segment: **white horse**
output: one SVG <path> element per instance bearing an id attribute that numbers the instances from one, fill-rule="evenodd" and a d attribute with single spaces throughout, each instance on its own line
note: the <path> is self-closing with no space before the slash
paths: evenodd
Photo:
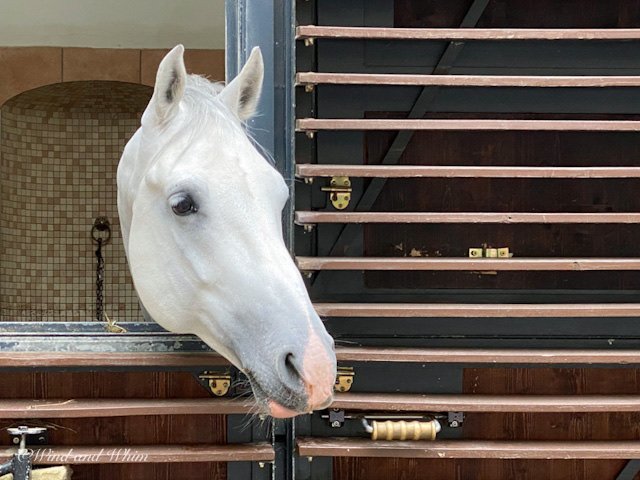
<path id="1" fill-rule="evenodd" d="M 180 44 L 168 53 L 159 66 L 153 95 L 142 117 L 141 126 L 125 147 L 118 169 L 118 206 L 123 239 L 133 280 L 141 302 L 152 318 L 171 332 L 196 334 L 211 347 L 223 355 L 248 376 L 258 403 L 268 414 L 283 418 L 325 407 L 331 402 L 336 370 L 334 343 L 314 310 L 301 277 L 283 241 L 281 226 L 281 211 L 288 198 L 288 189 L 281 175 L 258 152 L 244 131 L 242 123 L 253 115 L 260 96 L 264 68 L 260 50 L 255 48 L 240 74 L 224 88 L 198 76 L 187 75 L 183 59 L 184 49 Z"/>

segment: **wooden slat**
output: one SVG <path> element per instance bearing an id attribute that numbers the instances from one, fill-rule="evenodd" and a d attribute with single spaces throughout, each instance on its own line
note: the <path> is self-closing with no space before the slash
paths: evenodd
<path id="1" fill-rule="evenodd" d="M 161 352 L 135 353 L 103 352 L 96 353 L 72 352 L 14 352 L 0 351 L 0 367 L 32 367 L 36 368 L 57 367 L 156 367 L 160 368 L 169 367 L 209 367 L 230 364 L 225 358 L 216 353 L 183 353 Z"/>
<path id="2" fill-rule="evenodd" d="M 32 462 L 37 465 L 86 464 L 147 463 L 205 462 L 260 461 L 269 462 L 274 460 L 274 451 L 270 443 L 254 443 L 252 444 L 203 445 L 118 445 L 80 446 L 62 446 L 33 448 Z M 7 460 L 17 450 L 13 449 L 5 449 L 0 455 L 2 461 Z"/>
<path id="3" fill-rule="evenodd" d="M 337 393 L 331 408 L 364 411 L 407 412 L 442 412 L 451 411 L 474 412 L 525 412 L 532 413 L 551 412 L 555 413 L 566 412 L 640 412 L 640 395 L 470 395 L 434 395 L 371 393 Z"/>
<path id="4" fill-rule="evenodd" d="M 470 349 L 435 349 L 343 347 L 336 348 L 339 361 L 368 361 L 436 363 L 505 363 L 526 364 L 530 363 L 543 364 L 640 364 L 640 350 L 592 350 Z M 101 353 L 94 356 L 92 363 L 89 358 L 72 354 L 54 354 L 36 351 L 37 352 L 0 353 L 0 367 L 9 368 L 36 367 L 41 369 L 46 367 L 141 366 L 140 362 L 127 364 L 122 362 L 124 354 Z M 164 360 L 146 364 L 146 366 L 174 367 L 178 368 L 197 366 L 201 367 L 207 365 L 202 363 L 194 363 L 188 359 L 188 355 L 177 355 L 166 352 Z M 517 311 L 512 305 L 502 305 L 502 310 L 513 312 L 513 317 Z M 442 305 L 443 313 L 452 305 Z M 622 309 L 619 316 L 636 316 L 626 314 Z M 620 309 L 628 308 L 625 304 L 621 304 Z M 381 312 L 380 306 L 376 305 L 376 311 Z M 56 363 L 48 363 L 52 357 Z M 322 313 L 322 303 L 318 311 Z M 611 304 L 611 309 L 615 308 L 616 304 Z M 557 310 L 562 312 L 562 305 Z M 581 316 L 588 313 L 580 312 Z M 163 354 L 158 354 L 160 360 Z M 527 316 L 537 316 L 533 314 Z"/>
<path id="5" fill-rule="evenodd" d="M 472 28 L 398 28 L 376 27 L 349 27 L 304 25 L 296 28 L 296 38 L 300 39 L 311 38 L 358 39 L 420 40 L 636 40 L 640 39 L 640 29 L 521 29 L 499 28 L 492 29 Z"/>
<path id="6" fill-rule="evenodd" d="M 636 365 L 640 364 L 640 350 L 564 349 L 560 350 L 544 349 L 465 349 L 443 348 L 399 348 L 377 347 L 349 347 L 343 346 L 336 349 L 338 360 L 345 362 L 392 362 L 415 363 L 474 363 L 481 364 L 485 363 L 494 364 L 550 364 L 555 365 L 568 364 L 601 364 Z"/>
<path id="7" fill-rule="evenodd" d="M 387 131 L 402 130 L 439 130 L 492 131 L 498 130 L 519 131 L 640 131 L 640 121 L 624 120 L 533 120 L 511 119 L 328 119 L 304 118 L 296 120 L 296 131 L 313 131 L 330 130 L 334 131 L 351 130 L 383 130 Z"/>
<path id="8" fill-rule="evenodd" d="M 541 318 L 628 317 L 640 317 L 640 304 L 620 304 L 616 303 L 604 304 L 428 304 L 406 303 L 314 303 L 317 314 L 323 317 L 367 318 L 514 318 Z"/>
<path id="9" fill-rule="evenodd" d="M 304 271 L 337 270 L 414 271 L 607 271 L 640 270 L 640 258 L 506 258 L 502 259 L 486 258 L 479 259 L 465 258 L 452 258 L 396 257 L 310 257 L 300 256 L 295 258 L 299 269 Z"/>
<path id="10" fill-rule="evenodd" d="M 298 452 L 301 456 L 316 457 L 371 457 L 416 458 L 471 458 L 520 459 L 631 459 L 640 457 L 640 442 L 634 441 L 492 441 L 458 440 L 427 442 L 410 442 L 374 441 L 357 438 L 302 438 L 297 439 Z"/>
<path id="11" fill-rule="evenodd" d="M 589 224 L 610 223 L 623 224 L 640 222 L 640 213 L 576 213 L 556 212 L 550 213 L 528 212 L 391 212 L 337 212 L 297 211 L 295 215 L 296 223 L 301 224 L 330 223 L 443 223 L 478 224 L 494 223 L 507 224 L 533 223 L 540 224 Z"/>
<path id="12" fill-rule="evenodd" d="M 528 76 L 498 75 L 430 75 L 408 74 L 370 74 L 302 72 L 297 74 L 296 79 L 298 85 L 318 85 L 322 84 L 345 85 L 388 85 L 411 86 L 480 87 L 619 87 L 635 87 L 640 86 L 640 76 Z"/>
<path id="13" fill-rule="evenodd" d="M 297 164 L 295 174 L 299 177 L 324 177 L 341 176 L 375 178 L 490 178 L 574 178 L 578 179 L 599 178 L 640 178 L 640 167 L 525 167 L 503 166 L 429 166 L 417 165 L 413 166 L 405 165 L 348 165 L 322 164 Z"/>
<path id="14" fill-rule="evenodd" d="M 249 399 L 233 399 L 229 398 L 211 399 L 206 398 L 182 399 L 134 399 L 123 398 L 119 399 L 50 399 L 44 400 L 22 399 L 0 399 L 0 418 L 10 419 L 55 418 L 117 417 L 141 415 L 198 415 L 221 414 L 247 414 L 255 407 L 255 403 Z"/>

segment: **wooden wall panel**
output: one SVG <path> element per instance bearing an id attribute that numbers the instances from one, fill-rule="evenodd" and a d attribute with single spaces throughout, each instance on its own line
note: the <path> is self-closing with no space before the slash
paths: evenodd
<path id="1" fill-rule="evenodd" d="M 399 163 L 409 165 L 620 166 L 637 164 L 638 135 L 629 133 L 537 132 L 433 132 L 416 132 Z M 372 210 L 385 211 L 507 211 L 603 211 L 638 207 L 627 193 L 636 189 L 629 184 L 551 181 L 547 183 L 491 180 L 439 181 L 430 180 L 390 181 Z M 414 248 L 422 255 L 463 256 L 465 249 L 481 241 L 495 242 L 497 246 L 514 246 L 516 256 L 616 255 L 623 252 L 636 257 L 629 245 L 637 244 L 639 229 L 614 226 L 467 226 L 389 226 L 364 226 L 365 255 L 408 256 Z M 428 460 L 341 458 L 334 460 L 334 479 L 436 478 L 440 480 L 614 480 L 626 461 Z M 464 372 L 464 392 L 500 394 L 610 394 L 638 393 L 640 385 L 639 369 L 472 368 Z M 639 414 L 468 414 L 462 432 L 463 439 L 640 439 Z M 566 0 L 491 0 L 477 26 L 483 28 L 640 28 L 640 0 Z M 367 286 L 389 288 L 476 287 L 500 289 L 513 288 L 638 288 L 637 275 L 617 274 L 519 274 L 481 275 L 434 273 L 366 273 Z M 395 0 L 394 27 L 457 27 L 473 0 L 431 1 Z M 395 132 L 369 132 L 365 134 L 365 163 L 378 164 L 395 136 Z M 543 115 L 535 118 L 564 118 L 615 119 L 617 115 Z M 429 118 L 481 118 L 480 114 L 429 114 Z M 483 114 L 487 118 L 533 118 L 533 115 Z M 370 118 L 385 118 L 378 111 Z"/>
<path id="2" fill-rule="evenodd" d="M 30 398 L 34 399 L 59 398 L 207 398 L 208 394 L 189 373 L 163 372 L 118 373 L 114 372 L 58 373 L 41 373 L 19 372 L 0 374 L 0 398 Z M 125 445 L 160 444 L 226 444 L 226 421 L 223 415 L 171 415 L 102 418 L 56 419 L 44 419 L 40 421 L 50 427 L 50 440 L 53 445 Z M 185 463 L 172 465 L 155 464 L 91 465 L 74 465 L 74 480 L 102 480 L 125 479 L 174 480 L 181 478 L 198 479 L 226 479 L 226 463 Z M 0 420 L 0 428 L 21 424 L 35 425 L 36 421 Z M 9 446 L 9 437 L 0 435 L 0 444 Z"/>
<path id="3" fill-rule="evenodd" d="M 555 0 L 491 0 L 478 23 L 479 28 L 628 28 L 638 28 L 640 20 L 640 0 L 563 0 L 559 2 Z M 433 1 L 395 0 L 395 11 L 394 26 L 415 28 L 428 27 L 436 28 L 457 27 L 472 3 L 472 0 L 449 0 L 445 2 Z"/>
<path id="4" fill-rule="evenodd" d="M 627 462 L 623 460 L 549 460 L 418 460 L 367 458 L 353 459 L 341 458 L 334 461 L 335 479 L 378 479 L 395 478 L 400 471 L 402 479 L 437 478 L 441 480 L 457 479 L 466 480 L 614 480 Z M 467 414 L 462 431 L 464 439 L 525 440 L 640 440 L 640 413 L 572 414 L 532 414 L 511 413 L 507 414 Z M 640 390 L 640 370 L 601 368 L 584 369 L 572 368 L 561 369 L 543 368 L 468 368 L 463 375 L 464 393 L 491 394 L 635 394 Z"/>
<path id="5" fill-rule="evenodd" d="M 587 213 L 639 211 L 640 201 L 629 196 L 629 192 L 637 190 L 640 183 L 633 179 L 460 179 L 433 178 L 429 179 L 389 179 L 371 210 L 375 211 L 494 212 L 574 212 Z M 494 247 L 508 246 L 516 257 L 585 257 L 638 256 L 634 246 L 640 233 L 640 225 L 572 225 L 438 224 L 392 225 L 378 224 L 364 226 L 365 256 L 384 256 L 465 257 L 469 249 L 487 244 Z M 404 165 L 621 166 L 633 164 L 640 137 L 636 134 L 619 133 L 551 132 L 454 132 L 415 132 L 399 163 Z M 479 274 L 471 272 L 366 272 L 366 286 L 375 288 L 601 289 L 640 289 L 640 277 L 634 272 L 501 272 L 497 274 Z M 379 164 L 393 137 L 389 132 L 367 132 L 366 137 L 366 164 Z M 530 114 L 469 114 L 429 115 L 441 118 L 461 117 L 532 118 Z M 619 115 L 580 115 L 590 119 L 613 119 Z M 398 114 L 371 113 L 370 117 L 391 118 Z M 534 117 L 560 119 L 568 115 L 547 114 Z"/>

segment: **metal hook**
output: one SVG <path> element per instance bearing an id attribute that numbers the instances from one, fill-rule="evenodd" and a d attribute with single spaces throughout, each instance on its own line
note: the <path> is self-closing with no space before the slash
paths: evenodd
<path id="1" fill-rule="evenodd" d="M 91 237 L 93 241 L 97 244 L 105 245 L 110 241 L 111 235 L 111 224 L 106 216 L 98 216 L 94 221 L 91 231 Z M 106 233 L 106 237 L 99 236 L 100 233 Z"/>

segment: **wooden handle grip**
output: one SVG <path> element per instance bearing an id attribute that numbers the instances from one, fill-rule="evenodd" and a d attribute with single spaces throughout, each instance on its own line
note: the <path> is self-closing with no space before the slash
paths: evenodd
<path id="1" fill-rule="evenodd" d="M 373 420 L 371 424 L 372 428 L 371 437 L 372 440 L 435 440 L 438 430 L 438 423 L 434 420 L 425 422 L 415 421 L 377 421 Z"/>

